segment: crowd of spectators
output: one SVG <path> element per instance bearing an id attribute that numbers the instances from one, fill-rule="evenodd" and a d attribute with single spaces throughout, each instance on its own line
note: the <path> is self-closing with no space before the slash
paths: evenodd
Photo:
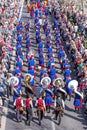
<path id="1" fill-rule="evenodd" d="M 81 87 L 83 83 L 84 84 L 86 88 L 87 84 L 87 51 L 86 46 L 87 42 L 86 44 L 87 34 L 87 20 L 86 22 L 87 16 L 81 11 L 76 12 L 76 10 L 75 10 L 73 5 L 71 4 L 73 3 L 69 3 L 67 4 L 62 4 L 61 9 L 60 7 L 61 11 L 61 14 L 58 13 L 57 9 L 54 4 L 54 12 L 56 19 L 58 19 L 59 19 L 60 21 L 61 34 L 63 39 L 63 43 L 70 57 L 70 62 L 73 62 L 74 63 L 72 67 L 72 75 L 74 75 L 73 79 L 74 78 L 75 78 L 74 72 L 76 72 L 76 77 L 79 82 L 79 84 Z M 62 25 L 61 23 L 61 19 L 62 21 L 63 19 Z M 58 17 L 60 14 L 60 17 L 59 18 Z"/>
<path id="2" fill-rule="evenodd" d="M 7 90 L 7 86 L 9 85 L 5 85 L 3 81 L 8 81 L 6 80 L 10 77 L 8 76 L 11 76 L 11 71 L 12 71 L 10 63 L 11 58 L 11 54 L 13 49 L 12 47 L 14 46 L 14 42 L 16 42 L 14 40 L 16 28 L 17 21 L 18 22 L 21 9 L 21 7 L 23 3 L 22 4 L 21 0 L 1 0 L 0 3 L 0 95 L 1 97 L 7 93 L 4 90 L 8 91 Z"/>

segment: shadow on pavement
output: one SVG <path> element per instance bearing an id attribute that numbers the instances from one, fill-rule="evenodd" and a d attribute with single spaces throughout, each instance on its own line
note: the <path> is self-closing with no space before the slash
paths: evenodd
<path id="1" fill-rule="evenodd" d="M 65 103 L 65 110 L 68 111 L 72 111 L 73 113 L 74 109 L 69 107 L 68 107 Z"/>
<path id="2" fill-rule="evenodd" d="M 82 117 L 80 119 L 78 118 L 79 116 L 76 117 L 71 115 L 67 113 L 64 113 L 65 116 L 69 116 L 68 117 L 78 121 L 85 125 L 87 125 L 87 123 L 85 119 L 84 118 L 83 114 L 82 113 L 80 117 Z"/>

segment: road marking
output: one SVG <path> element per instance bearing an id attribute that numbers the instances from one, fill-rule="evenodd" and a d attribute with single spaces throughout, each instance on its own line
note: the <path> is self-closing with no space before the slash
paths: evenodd
<path id="1" fill-rule="evenodd" d="M 8 104 L 7 103 L 6 107 L 3 107 L 4 115 L 2 117 L 1 122 L 1 126 L 0 130 L 5 130 L 6 122 L 6 118 L 7 120 L 6 115 L 7 117 L 8 107 L 7 109 Z"/>
<path id="2" fill-rule="evenodd" d="M 52 130 L 57 130 L 55 129 L 55 125 L 52 119 Z"/>
<path id="3" fill-rule="evenodd" d="M 24 1 L 25 0 L 22 0 L 22 4 L 19 16 L 19 21 L 21 18 L 23 9 Z"/>

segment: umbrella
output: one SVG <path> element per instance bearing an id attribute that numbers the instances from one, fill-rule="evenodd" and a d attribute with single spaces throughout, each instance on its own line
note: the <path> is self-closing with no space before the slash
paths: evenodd
<path id="1" fill-rule="evenodd" d="M 78 85 L 78 81 L 76 80 L 71 80 L 68 85 L 68 87 L 74 89 L 72 90 L 77 90 Z"/>

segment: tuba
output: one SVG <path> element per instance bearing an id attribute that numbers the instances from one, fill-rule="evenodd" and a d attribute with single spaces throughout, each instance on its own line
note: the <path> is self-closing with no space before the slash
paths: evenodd
<path id="1" fill-rule="evenodd" d="M 29 90 L 30 93 L 33 94 L 34 94 L 34 90 L 32 88 L 29 84 L 32 80 L 33 78 L 33 76 L 29 74 L 27 74 L 24 76 L 24 80 L 26 85 Z"/>
<path id="2" fill-rule="evenodd" d="M 9 78 L 9 84 L 13 87 L 17 86 L 19 83 L 19 79 L 15 76 L 11 76 L 13 77 Z"/>
<path id="3" fill-rule="evenodd" d="M 14 94 L 13 95 L 14 91 L 18 94 L 20 94 L 16 91 L 15 87 L 17 87 L 19 83 L 19 79 L 17 77 L 13 76 L 9 78 L 9 84 L 11 87 L 11 92 L 13 96 Z"/>
<path id="4" fill-rule="evenodd" d="M 72 89 L 73 91 L 77 91 L 78 83 L 78 81 L 76 80 L 72 80 L 68 83 L 68 87 Z"/>
<path id="5" fill-rule="evenodd" d="M 50 77 L 46 76 L 47 77 L 43 77 L 41 81 L 41 85 L 45 87 L 47 87 L 51 82 L 51 81 Z"/>
<path id="6" fill-rule="evenodd" d="M 83 93 L 82 95 L 79 91 L 75 90 L 74 92 L 76 97 L 78 97 L 78 99 L 82 98 L 83 100 Z"/>
<path id="7" fill-rule="evenodd" d="M 63 80 L 62 78 L 56 78 L 53 83 L 53 86 L 59 86 L 61 89 L 64 85 Z"/>

